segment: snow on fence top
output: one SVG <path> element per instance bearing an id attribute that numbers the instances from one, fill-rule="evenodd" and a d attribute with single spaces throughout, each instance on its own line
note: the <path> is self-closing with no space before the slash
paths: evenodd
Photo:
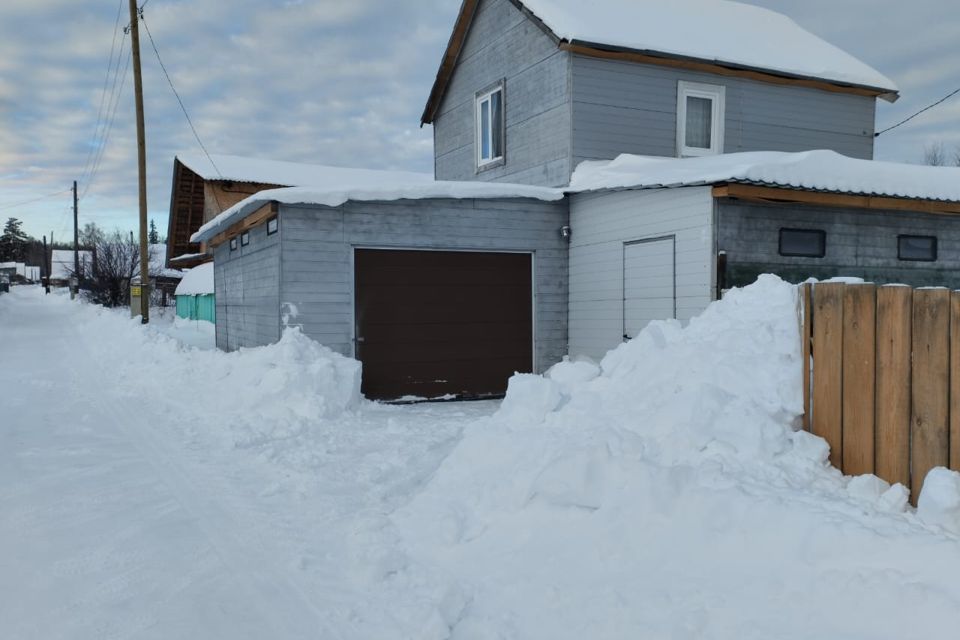
<path id="1" fill-rule="evenodd" d="M 835 193 L 955 202 L 960 202 L 960 169 L 952 167 L 935 167 L 849 158 L 832 151 L 820 150 L 797 153 L 775 152 L 750 152 L 691 158 L 657 158 L 624 154 L 611 161 L 587 161 L 580 164 L 572 176 L 569 193 L 613 189 L 667 188 L 725 183 L 737 183 Z"/>
<path id="2" fill-rule="evenodd" d="M 795 76 L 874 88 L 893 95 L 898 91 L 897 85 L 884 75 L 847 53 L 801 27 L 785 15 L 764 8 L 722 0 L 616 0 L 522 0 L 523 4 L 559 38 L 576 43 L 612 46 L 645 52 L 665 54 L 782 73 Z"/>
<path id="3" fill-rule="evenodd" d="M 390 182 L 424 183 L 432 181 L 432 175 L 424 173 L 362 169 L 307 164 L 215 154 L 211 155 L 215 168 L 204 154 L 181 154 L 175 159 L 205 180 L 219 180 L 293 186 L 337 187 L 344 184 Z"/>
<path id="4" fill-rule="evenodd" d="M 205 295 L 214 293 L 214 262 L 208 262 L 186 271 L 182 279 L 175 290 L 175 295 Z"/>
<path id="5" fill-rule="evenodd" d="M 546 201 L 555 201 L 564 198 L 563 190 L 558 189 L 506 183 L 478 182 L 432 181 L 426 182 L 398 180 L 385 182 L 381 179 L 338 186 L 324 187 L 297 187 L 266 190 L 259 192 L 231 207 L 201 227 L 191 238 L 191 242 L 201 242 L 206 241 L 264 204 L 274 201 L 287 204 L 312 204 L 335 207 L 350 201 L 391 201 L 405 199 L 414 200 L 436 198 L 452 199 L 489 198 L 528 198 Z"/>

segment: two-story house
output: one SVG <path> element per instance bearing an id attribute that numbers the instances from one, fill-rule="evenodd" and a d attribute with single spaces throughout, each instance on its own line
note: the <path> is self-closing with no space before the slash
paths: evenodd
<path id="1" fill-rule="evenodd" d="M 594 0 L 464 0 L 421 120 L 434 126 L 435 182 L 414 184 L 385 178 L 323 187 L 265 190 L 225 210 L 190 238 L 215 255 L 218 346 L 229 349 L 272 342 L 290 325 L 364 364 L 364 393 L 381 398 L 501 394 L 514 371 L 543 371 L 567 354 L 599 357 L 655 319 L 690 319 L 730 286 L 747 284 L 764 271 L 795 279 L 848 275 L 876 280 L 960 286 L 954 267 L 960 260 L 960 186 L 955 170 L 873 162 L 876 103 L 898 97 L 894 82 L 776 12 L 722 0 Z"/>

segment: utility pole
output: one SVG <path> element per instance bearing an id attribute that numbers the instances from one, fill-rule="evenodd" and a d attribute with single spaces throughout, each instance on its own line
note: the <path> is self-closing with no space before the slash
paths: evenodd
<path id="1" fill-rule="evenodd" d="M 78 240 L 78 208 L 77 181 L 73 180 L 73 205 L 74 227 L 74 276 L 77 282 L 77 291 L 73 291 L 73 287 L 71 282 L 72 295 L 78 294 L 79 285 L 81 277 Z"/>
<path id="2" fill-rule="evenodd" d="M 141 322 L 146 325 L 149 321 L 149 255 L 147 229 L 146 157 L 144 113 L 138 20 L 139 14 L 136 0 L 129 0 L 132 62 L 133 66 L 137 127 L 139 183 L 140 260 L 141 306 Z"/>
<path id="3" fill-rule="evenodd" d="M 49 279 L 50 281 L 50 268 L 48 260 L 46 234 L 43 237 L 43 258 L 41 266 L 47 277 L 41 279 L 44 282 L 45 294 L 49 294 L 50 290 Z M 52 236 L 51 241 L 52 243 Z"/>

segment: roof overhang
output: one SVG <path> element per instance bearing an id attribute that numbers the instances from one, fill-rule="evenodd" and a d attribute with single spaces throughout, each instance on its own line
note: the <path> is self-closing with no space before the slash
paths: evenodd
<path id="1" fill-rule="evenodd" d="M 892 103 L 899 99 L 899 92 L 881 88 L 842 83 L 818 78 L 797 76 L 765 69 L 748 67 L 711 60 L 690 58 L 662 52 L 621 48 L 600 43 L 561 39 L 544 23 L 527 9 L 520 0 L 508 0 L 557 43 L 559 48 L 575 54 L 603 58 L 625 60 L 639 63 L 687 69 L 732 77 L 740 77 L 766 83 L 802 86 L 837 93 L 845 93 L 880 98 Z M 480 0 L 463 0 L 461 7 L 421 118 L 421 126 L 433 123 L 455 68 L 477 9 Z"/>
<path id="2" fill-rule="evenodd" d="M 960 202 L 937 200 L 811 190 L 779 186 L 762 185 L 738 182 L 728 182 L 713 185 L 712 194 L 714 198 L 733 198 L 747 201 L 772 204 L 795 204 L 876 210 L 892 210 L 954 215 L 960 214 Z"/>

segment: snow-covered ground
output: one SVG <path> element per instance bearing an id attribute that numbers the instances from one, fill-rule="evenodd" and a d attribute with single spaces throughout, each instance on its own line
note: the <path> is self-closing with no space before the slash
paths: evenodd
<path id="1" fill-rule="evenodd" d="M 824 441 L 793 429 L 800 401 L 794 289 L 769 277 L 748 290 L 733 293 L 685 329 L 661 322 L 607 356 L 601 365 L 569 362 L 545 376 L 516 376 L 505 402 L 381 406 L 358 398 L 358 365 L 291 331 L 277 345 L 228 354 L 186 346 L 170 336 L 114 313 L 21 287 L 0 298 L 0 638 L 417 638 L 897 638 L 944 636 L 960 625 L 960 546 L 956 476 L 941 472 L 920 516 L 905 507 L 905 491 L 870 478 L 847 479 L 827 466 Z"/>

